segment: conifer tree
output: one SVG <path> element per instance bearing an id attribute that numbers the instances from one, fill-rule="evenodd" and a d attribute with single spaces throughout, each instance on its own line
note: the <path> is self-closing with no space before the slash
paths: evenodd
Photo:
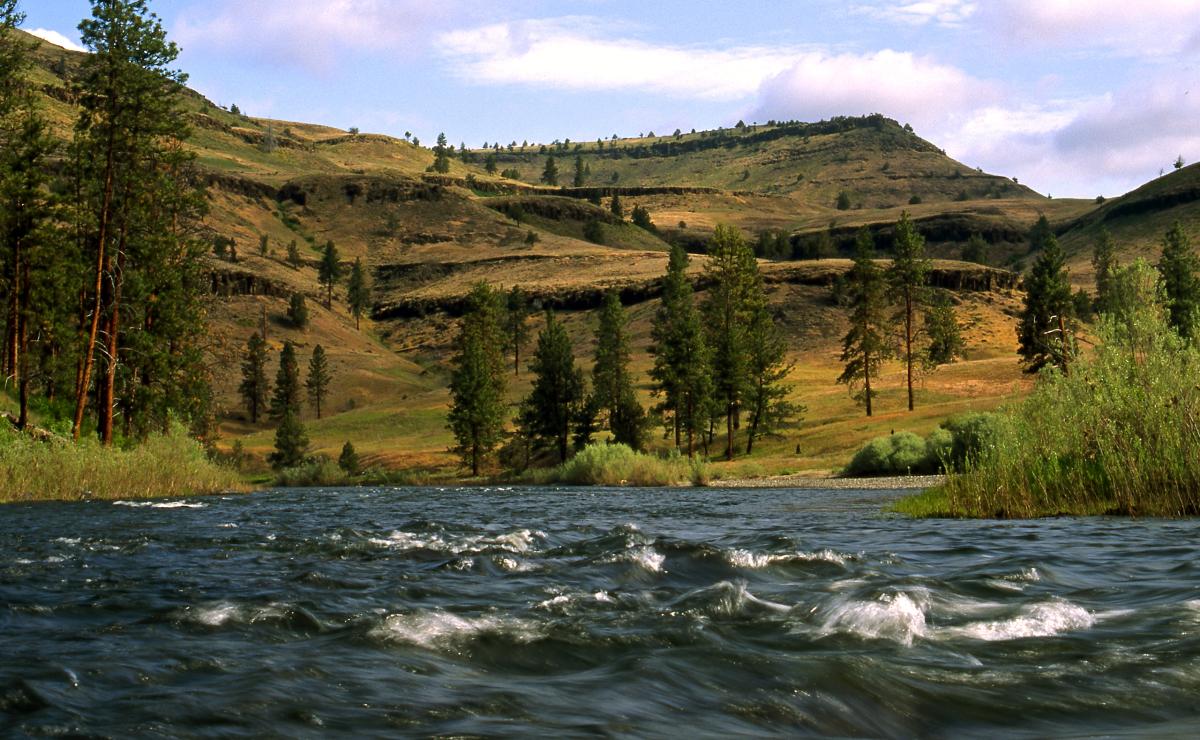
<path id="1" fill-rule="evenodd" d="M 554 156 L 550 154 L 547 158 L 542 176 L 541 181 L 547 185 L 552 186 L 558 185 L 558 168 Z"/>
<path id="2" fill-rule="evenodd" d="M 332 240 L 327 242 L 323 252 L 318 272 L 319 283 L 326 288 L 326 300 L 325 305 L 326 309 L 331 309 L 333 289 L 341 277 L 342 271 L 337 250 Z"/>
<path id="3" fill-rule="evenodd" d="M 328 396 L 328 390 L 332 379 L 332 375 L 328 362 L 327 354 L 321 345 L 317 344 L 313 349 L 308 368 L 308 373 L 305 383 L 308 399 L 313 406 L 319 421 L 322 417 L 322 403 Z"/>
<path id="4" fill-rule="evenodd" d="M 270 407 L 270 418 L 274 421 L 281 421 L 289 412 L 299 418 L 301 405 L 300 388 L 301 383 L 299 368 L 294 345 L 289 341 L 284 343 L 280 358 L 280 362 L 275 381 Z"/>
<path id="5" fill-rule="evenodd" d="M 447 144 L 447 136 L 443 133 L 439 133 L 434 149 L 435 159 L 433 166 L 434 171 L 444 174 L 449 172 L 450 167 L 449 160 L 449 155 L 450 149 Z"/>
<path id="6" fill-rule="evenodd" d="M 260 256 L 266 257 L 270 251 L 269 246 L 269 237 L 264 234 L 260 236 L 259 245 L 259 252 Z"/>
<path id="7" fill-rule="evenodd" d="M 926 301 L 926 283 L 931 263 L 924 253 L 924 238 L 919 234 L 909 218 L 907 212 L 903 212 L 896 226 L 893 261 L 886 272 L 886 278 L 893 298 L 897 304 L 897 312 L 894 317 L 901 327 L 902 350 L 906 371 L 908 411 L 914 410 L 914 369 L 916 362 L 916 351 L 915 342 L 918 329 L 916 325 L 917 313 Z"/>
<path id="8" fill-rule="evenodd" d="M 519 377 L 521 349 L 528 342 L 529 336 L 528 320 L 530 309 L 528 298 L 519 286 L 514 285 L 507 295 L 504 328 L 506 336 L 506 345 L 513 351 L 514 359 L 514 375 Z"/>
<path id="9" fill-rule="evenodd" d="M 303 329 L 307 328 L 309 320 L 309 316 L 304 295 L 298 292 L 292 294 L 287 311 L 287 317 L 296 329 Z"/>
<path id="10" fill-rule="evenodd" d="M 539 335 L 535 352 L 529 367 L 535 375 L 531 391 L 522 406 L 523 416 L 534 436 L 554 449 L 560 462 L 567 459 L 572 430 L 578 418 L 580 408 L 585 399 L 583 374 L 576 366 L 571 342 L 564 327 L 555 318 L 552 312 L 547 312 L 545 326 Z"/>
<path id="11" fill-rule="evenodd" d="M 1027 372 L 1034 373 L 1051 364 L 1065 370 L 1073 353 L 1069 338 L 1063 336 L 1067 317 L 1072 305 L 1071 293 L 1064 267 L 1064 256 L 1054 236 L 1050 235 L 1024 284 L 1026 293 L 1024 307 L 1018 329 L 1019 353 Z"/>
<path id="12" fill-rule="evenodd" d="M 474 286 L 468 298 L 468 307 L 457 342 L 450 385 L 451 407 L 448 416 L 448 425 L 457 440 L 455 451 L 471 469 L 473 476 L 478 476 L 485 460 L 494 450 L 501 438 L 504 425 L 506 378 L 503 350 L 503 306 L 500 295 L 483 282 Z"/>
<path id="13" fill-rule="evenodd" d="M 846 385 L 852 389 L 861 388 L 854 397 L 864 403 L 867 417 L 873 416 L 873 399 L 877 393 L 872 384 L 878 376 L 879 368 L 887 353 L 887 347 L 884 340 L 885 282 L 883 274 L 875 261 L 874 240 L 868 229 L 864 228 L 858 232 L 854 263 L 846 278 L 846 298 L 848 303 L 850 328 L 844 339 L 841 360 L 846 365 L 837 382 Z"/>
<path id="14" fill-rule="evenodd" d="M 704 314 L 708 335 L 714 390 L 713 396 L 720 414 L 726 421 L 726 457 L 731 460 L 735 457 L 734 437 L 741 413 L 748 376 L 747 330 L 756 265 L 752 249 L 737 228 L 719 223 L 709 244 L 709 259 L 705 273 L 711 285 L 704 308 Z"/>
<path id="15" fill-rule="evenodd" d="M 648 231 L 654 232 L 656 229 L 651 219 L 649 211 L 643 207 L 637 204 L 631 212 L 631 219 L 633 224 Z"/>
<path id="16" fill-rule="evenodd" d="M 303 463 L 307 456 L 309 441 L 305 428 L 294 411 L 289 409 L 283 416 L 276 431 L 275 440 L 275 452 L 269 455 L 268 459 L 274 469 L 280 471 L 295 467 Z"/>
<path id="17" fill-rule="evenodd" d="M 260 416 L 266 409 L 269 389 L 266 370 L 267 354 L 267 346 L 261 335 L 254 333 L 248 341 L 246 352 L 242 365 L 242 382 L 239 388 L 240 393 L 245 402 L 253 424 L 257 424 Z"/>
<path id="18" fill-rule="evenodd" d="M 619 219 L 624 219 L 624 211 L 619 194 L 614 193 L 611 202 L 610 207 L 611 213 Z"/>
<path id="19" fill-rule="evenodd" d="M 1161 258 L 1157 266 L 1166 292 L 1170 324 L 1184 339 L 1195 340 L 1200 337 L 1200 261 L 1190 247 L 1189 239 L 1180 222 L 1176 222 L 1163 238 Z"/>
<path id="20" fill-rule="evenodd" d="M 287 250 L 287 263 L 294 268 L 298 268 L 303 264 L 303 260 L 299 250 L 297 241 L 293 239 L 288 245 Z"/>
<path id="21" fill-rule="evenodd" d="M 972 233 L 962 251 L 961 258 L 964 261 L 985 264 L 987 263 L 987 243 L 979 233 Z"/>
<path id="22" fill-rule="evenodd" d="M 668 431 L 673 430 L 676 448 L 682 448 L 682 436 L 686 434 L 688 456 L 694 456 L 696 437 L 702 434 L 709 415 L 712 387 L 709 354 L 700 314 L 694 304 L 693 290 L 686 274 L 689 258 L 682 245 L 674 245 L 671 250 L 661 303 L 653 322 L 651 352 L 655 358 L 651 374 L 654 395 L 662 399 L 656 410 L 669 420 Z"/>
<path id="23" fill-rule="evenodd" d="M 925 314 L 924 330 L 928 340 L 923 364 L 927 368 L 932 369 L 945 364 L 950 364 L 965 356 L 965 345 L 956 314 L 948 296 L 943 293 L 932 301 Z"/>
<path id="24" fill-rule="evenodd" d="M 625 444 L 636 450 L 642 449 L 645 413 L 637 398 L 629 368 L 630 350 L 626 327 L 626 317 L 617 291 L 609 290 L 606 294 L 596 334 L 595 360 L 592 375 L 592 402 L 596 411 L 603 419 L 615 442 Z"/>
<path id="25" fill-rule="evenodd" d="M 360 319 L 370 308 L 372 299 L 371 288 L 360 258 L 356 258 L 348 280 L 347 291 L 347 300 L 353 317 L 354 317 L 356 330 L 360 329 Z"/>
<path id="26" fill-rule="evenodd" d="M 577 155 L 575 159 L 574 168 L 573 186 L 577 188 L 584 185 L 586 176 L 584 163 L 581 155 Z"/>
<path id="27" fill-rule="evenodd" d="M 1096 298 L 1094 303 L 1096 311 L 1101 314 L 1110 313 L 1113 309 L 1113 281 L 1120 266 L 1116 256 L 1115 246 L 1111 234 L 1107 228 L 1103 228 L 1093 250 L 1092 263 L 1095 273 Z"/>
<path id="28" fill-rule="evenodd" d="M 90 264 L 85 303 L 75 395 L 74 435 L 78 437 L 94 383 L 100 441 L 112 443 L 114 412 L 119 400 L 118 372 L 123 371 L 126 420 L 152 414 L 164 422 L 170 406 L 186 411 L 198 352 L 200 271 L 199 248 L 189 232 L 204 206 L 199 180 L 191 175 L 195 155 L 182 146 L 188 136 L 187 117 L 180 111 L 185 75 L 171 68 L 179 53 L 144 0 L 93 0 L 91 17 L 80 24 L 81 40 L 92 53 L 83 58 L 77 91 L 81 110 L 71 158 L 77 204 L 76 228 Z M 157 398 L 154 409 L 145 409 L 138 398 Z M 98 377 L 94 375 L 97 353 L 101 359 Z"/>
<path id="29" fill-rule="evenodd" d="M 338 467 L 348 475 L 355 476 L 361 472 L 361 465 L 359 457 L 352 443 L 348 440 L 344 445 L 338 459 Z"/>
<path id="30" fill-rule="evenodd" d="M 784 382 L 794 366 L 786 360 L 786 343 L 768 307 L 757 265 L 754 265 L 749 302 L 746 336 L 747 362 L 747 386 L 745 390 L 745 403 L 749 416 L 746 455 L 752 454 L 755 439 L 773 433 L 781 427 L 795 422 L 797 416 L 805 409 L 788 401 L 787 395 L 791 388 Z"/>
<path id="31" fill-rule="evenodd" d="M 1030 248 L 1031 253 L 1043 250 L 1047 248 L 1054 237 L 1054 232 L 1046 216 L 1042 214 L 1031 228 L 1029 236 Z"/>
<path id="32" fill-rule="evenodd" d="M 495 175 L 497 171 L 497 159 L 494 153 L 490 152 L 485 156 L 485 171 L 489 174 Z"/>

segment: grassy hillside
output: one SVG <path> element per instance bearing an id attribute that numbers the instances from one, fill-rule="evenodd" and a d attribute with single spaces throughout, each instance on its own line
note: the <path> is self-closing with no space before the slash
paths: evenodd
<path id="1" fill-rule="evenodd" d="M 777 230 L 794 243 L 827 239 L 830 257 L 845 255 L 857 229 L 868 227 L 885 253 L 899 213 L 909 211 L 937 258 L 954 259 L 973 232 L 990 242 L 989 264 L 1022 266 L 1029 227 L 1044 213 L 1061 233 L 1080 278 L 1088 241 L 1103 223 L 1133 252 L 1151 247 L 1169 221 L 1190 216 L 1199 170 L 1192 166 L 1109 203 L 1045 199 L 1017 182 L 960 164 L 894 121 L 878 116 L 806 124 L 788 123 L 602 142 L 568 143 L 456 152 L 445 175 L 430 173 L 433 152 L 401 139 L 234 114 L 189 91 L 184 104 L 194 131 L 189 143 L 210 186 L 205 234 L 237 242 L 237 262 L 208 257 L 214 292 L 207 313 L 225 445 L 239 439 L 257 456 L 270 450 L 273 431 L 247 424 L 236 393 L 240 355 L 248 337 L 265 324 L 273 359 L 285 339 L 296 342 L 303 365 L 317 343 L 329 351 L 336 380 L 324 419 L 305 418 L 315 450 L 333 455 L 350 439 L 370 463 L 444 471 L 456 470 L 445 421 L 448 352 L 463 298 L 474 282 L 485 281 L 503 289 L 519 284 L 541 305 L 562 310 L 582 365 L 590 365 L 593 311 L 605 290 L 616 287 L 629 307 L 643 402 L 652 405 L 647 383 L 649 330 L 671 241 L 702 253 L 716 223 L 733 223 L 752 237 Z M 952 412 L 991 408 L 1027 387 L 1015 359 L 1014 317 L 1021 301 L 1015 274 L 960 263 L 938 262 L 934 283 L 957 304 L 967 332 L 969 359 L 922 379 L 916 413 L 902 412 L 900 367 L 888 366 L 882 380 L 881 415 L 868 421 L 836 379 L 845 318 L 829 287 L 849 262 L 826 258 L 818 261 L 762 263 L 773 309 L 791 344 L 793 399 L 809 408 L 801 429 L 763 442 L 753 458 L 717 475 L 836 470 L 868 438 L 895 430 L 926 432 Z M 329 310 L 316 279 L 319 248 L 333 240 L 346 264 L 362 258 L 374 281 L 373 314 L 356 329 L 339 289 Z M 69 81 L 83 56 L 39 42 L 34 80 L 44 94 L 44 109 L 65 141 L 76 117 Z M 557 159 L 561 183 L 571 183 L 577 154 L 589 173 L 581 188 L 544 186 L 538 179 L 551 152 Z M 658 228 L 646 231 L 611 215 L 612 196 L 647 209 Z M 312 322 L 304 331 L 292 327 L 284 315 L 293 292 L 307 296 Z M 703 297 L 705 256 L 696 254 L 691 268 Z M 529 388 L 524 373 L 509 388 L 513 403 Z M 485 171 L 489 152 L 500 170 L 517 170 L 515 179 Z M 291 241 L 300 249 L 300 265 L 285 259 Z M 600 223 L 600 238 L 585 239 L 588 223 Z"/>

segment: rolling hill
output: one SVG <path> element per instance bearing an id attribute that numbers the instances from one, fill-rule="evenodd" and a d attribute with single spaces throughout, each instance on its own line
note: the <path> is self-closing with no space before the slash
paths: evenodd
<path id="1" fill-rule="evenodd" d="M 1015 363 L 1013 318 L 1021 302 L 1017 275 L 993 266 L 1022 266 L 1029 227 L 1045 213 L 1071 253 L 1074 278 L 1085 281 L 1088 245 L 1102 225 L 1111 229 L 1129 256 L 1151 248 L 1168 221 L 1183 217 L 1193 228 L 1200 169 L 1191 166 L 1108 203 L 1045 198 L 1007 177 L 991 175 L 958 163 L 899 123 L 878 115 L 812 123 L 781 122 L 661 136 L 456 151 L 446 174 L 430 172 L 434 152 L 403 139 L 241 115 L 187 91 L 184 104 L 193 132 L 189 144 L 209 185 L 208 237 L 234 239 L 238 260 L 208 258 L 213 292 L 207 316 L 226 443 L 239 438 L 251 453 L 262 454 L 271 446 L 271 430 L 246 424 L 236 394 L 236 368 L 247 337 L 265 326 L 272 349 L 295 340 L 302 359 L 319 343 L 330 353 L 336 380 L 327 418 L 306 420 L 317 451 L 333 454 L 350 438 L 370 462 L 434 470 L 454 470 L 444 423 L 448 354 L 463 296 L 480 280 L 504 289 L 518 284 L 544 306 L 562 310 L 582 363 L 591 355 L 592 314 L 605 290 L 617 288 L 630 309 L 637 366 L 647 404 L 649 326 L 672 241 L 695 251 L 692 273 L 703 291 L 704 245 L 717 222 L 732 223 L 748 233 L 777 232 L 796 250 L 819 243 L 822 260 L 762 262 L 772 306 L 792 346 L 794 396 L 809 409 L 801 430 L 762 445 L 762 452 L 730 473 L 834 470 L 868 437 L 896 429 L 927 431 L 953 412 L 994 407 L 1027 384 Z M 836 379 L 844 317 L 828 289 L 849 264 L 844 258 L 858 228 L 869 228 L 886 254 L 890 228 L 908 210 L 938 259 L 933 283 L 952 297 L 967 328 L 969 360 L 925 377 L 916 414 L 900 413 L 898 368 L 887 369 L 880 415 L 867 421 Z M 356 330 L 342 299 L 326 311 L 315 275 L 319 248 L 332 239 L 346 263 L 361 258 L 374 280 L 372 320 Z M 43 94 L 45 112 L 65 140 L 76 116 L 69 80 L 82 55 L 39 42 L 33 79 Z M 538 182 L 547 158 L 555 155 L 563 181 L 571 180 L 577 156 L 587 174 L 581 187 L 547 186 Z M 658 228 L 647 231 L 611 214 L 612 196 L 647 209 Z M 952 261 L 973 232 L 990 243 L 989 267 Z M 284 316 L 291 294 L 306 294 L 313 318 L 306 330 L 293 329 Z M 285 259 L 292 241 L 301 249 L 299 266 Z M 509 391 L 514 402 L 527 387 L 523 374 Z M 588 223 L 600 223 L 600 239 L 583 238 Z M 488 155 L 510 178 L 488 173 Z"/>

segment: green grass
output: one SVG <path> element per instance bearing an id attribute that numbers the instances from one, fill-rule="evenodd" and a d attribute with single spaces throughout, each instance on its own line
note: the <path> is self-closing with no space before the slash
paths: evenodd
<path id="1" fill-rule="evenodd" d="M 636 452 L 626 445 L 597 443 L 584 448 L 568 461 L 549 471 L 539 471 L 533 475 L 541 483 L 560 483 L 569 485 L 628 486 L 645 487 L 672 486 L 684 484 L 703 485 L 708 481 L 707 465 L 698 459 L 692 460 L 677 454 L 662 457 Z"/>
<path id="2" fill-rule="evenodd" d="M 77 443 L 55 437 L 44 440 L 18 433 L 4 425 L 0 430 L 0 503 L 31 501 L 98 499 L 138 499 L 185 496 L 245 490 L 236 472 L 210 461 L 203 448 L 180 427 L 129 449 L 105 448 L 90 440 Z"/>

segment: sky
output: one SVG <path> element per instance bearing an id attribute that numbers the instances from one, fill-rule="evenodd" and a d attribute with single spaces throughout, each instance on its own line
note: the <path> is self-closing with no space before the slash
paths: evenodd
<path id="1" fill-rule="evenodd" d="M 189 85 L 221 105 L 237 104 L 246 114 L 401 136 L 410 131 L 428 145 L 443 130 L 452 142 L 478 147 L 486 142 L 580 140 L 701 129 L 775 119 L 819 120 L 833 116 L 881 113 L 904 123 L 963 163 L 1018 180 L 1051 197 L 1118 196 L 1170 169 L 1177 157 L 1200 160 L 1200 0 L 737 0 L 184 0 L 151 0 L 150 5 L 181 50 L 178 66 L 190 75 Z M 23 0 L 27 29 L 64 46 L 78 45 L 78 21 L 91 11 L 88 0 Z"/>

